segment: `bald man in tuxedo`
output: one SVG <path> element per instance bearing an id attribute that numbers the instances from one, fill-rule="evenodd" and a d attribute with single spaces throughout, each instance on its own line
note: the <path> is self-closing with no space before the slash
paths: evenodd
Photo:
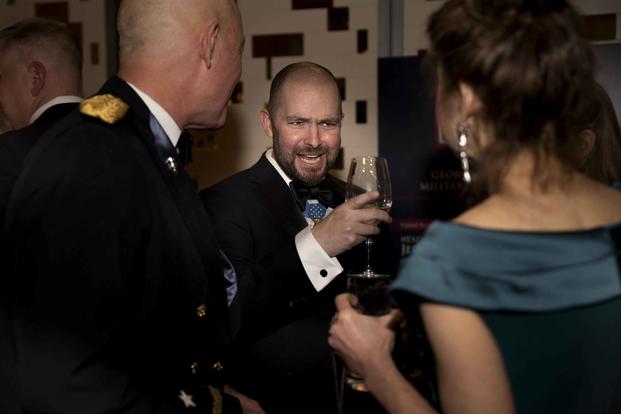
<path id="1" fill-rule="evenodd" d="M 268 413 L 336 413 L 335 379 L 331 351 L 327 343 L 328 324 L 334 311 L 333 297 L 345 289 L 347 271 L 363 269 L 365 257 L 352 249 L 370 236 L 379 233 L 379 223 L 390 222 L 389 214 L 376 208 L 365 208 L 378 194 L 365 194 L 344 202 L 345 183 L 328 173 L 340 151 L 342 110 L 340 95 L 335 78 L 329 70 L 315 63 L 301 62 L 284 67 L 272 80 L 268 105 L 260 112 L 261 127 L 274 144 L 255 165 L 201 192 L 201 198 L 215 226 L 216 236 L 221 247 L 231 260 L 238 276 L 238 292 L 231 306 L 231 320 L 234 337 L 233 364 L 231 374 L 233 384 L 261 404 Z"/>

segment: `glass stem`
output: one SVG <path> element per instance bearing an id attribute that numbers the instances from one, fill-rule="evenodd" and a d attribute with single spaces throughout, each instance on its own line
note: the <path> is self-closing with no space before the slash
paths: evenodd
<path id="1" fill-rule="evenodd" d="M 373 240 L 370 236 L 365 242 L 367 255 L 367 263 L 366 268 L 364 272 L 365 274 L 369 275 L 373 274 L 373 271 L 371 267 L 371 249 L 373 244 Z"/>

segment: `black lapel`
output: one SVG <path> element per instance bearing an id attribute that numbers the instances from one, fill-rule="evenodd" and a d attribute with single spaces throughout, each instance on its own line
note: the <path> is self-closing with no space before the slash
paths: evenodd
<path id="1" fill-rule="evenodd" d="M 155 141 L 149 126 L 149 110 L 133 89 L 118 77 L 112 77 L 103 87 L 99 93 L 110 93 L 120 98 L 130 106 L 130 112 L 126 116 L 136 129 L 150 153 L 173 199 L 189 233 L 194 243 L 194 247 L 202 261 L 206 275 L 214 276 L 205 278 L 207 293 L 211 299 L 207 306 L 217 313 L 227 308 L 226 294 L 223 275 L 222 264 L 211 224 L 190 178 L 185 171 L 181 170 L 176 174 L 169 171 L 159 156 L 155 146 Z M 195 287 L 205 286 L 201 284 Z"/>
<path id="2" fill-rule="evenodd" d="M 290 189 L 282 178 L 266 158 L 263 154 L 260 159 L 250 170 L 250 180 L 257 184 L 256 192 L 261 204 L 275 220 L 276 222 L 281 223 L 285 229 L 289 234 L 294 235 L 308 225 L 295 200 L 294 196 Z"/>

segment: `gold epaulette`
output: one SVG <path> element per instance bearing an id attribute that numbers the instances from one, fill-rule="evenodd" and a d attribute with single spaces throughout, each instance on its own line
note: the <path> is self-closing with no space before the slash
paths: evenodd
<path id="1" fill-rule="evenodd" d="M 210 386 L 209 385 L 209 390 L 212 396 L 212 414 L 221 414 L 223 409 L 223 401 L 222 392 L 217 388 Z"/>
<path id="2" fill-rule="evenodd" d="M 80 111 L 81 113 L 101 120 L 109 124 L 113 124 L 123 118 L 128 111 L 129 107 L 123 100 L 110 94 L 105 94 L 101 95 L 96 95 L 81 102 L 80 107 Z"/>

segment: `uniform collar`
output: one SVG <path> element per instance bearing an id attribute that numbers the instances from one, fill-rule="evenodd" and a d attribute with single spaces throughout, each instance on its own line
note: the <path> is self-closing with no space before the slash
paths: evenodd
<path id="1" fill-rule="evenodd" d="M 181 135 L 181 130 L 172 117 L 165 109 L 152 98 L 144 92 L 131 83 L 126 81 L 127 83 L 136 93 L 140 97 L 151 113 L 155 117 L 175 148 Z"/>
<path id="2" fill-rule="evenodd" d="M 29 125 L 35 122 L 46 110 L 55 105 L 69 103 L 78 103 L 82 101 L 82 98 L 77 96 L 68 95 L 64 96 L 58 96 L 52 99 L 39 107 L 31 116 L 29 121 Z"/>

